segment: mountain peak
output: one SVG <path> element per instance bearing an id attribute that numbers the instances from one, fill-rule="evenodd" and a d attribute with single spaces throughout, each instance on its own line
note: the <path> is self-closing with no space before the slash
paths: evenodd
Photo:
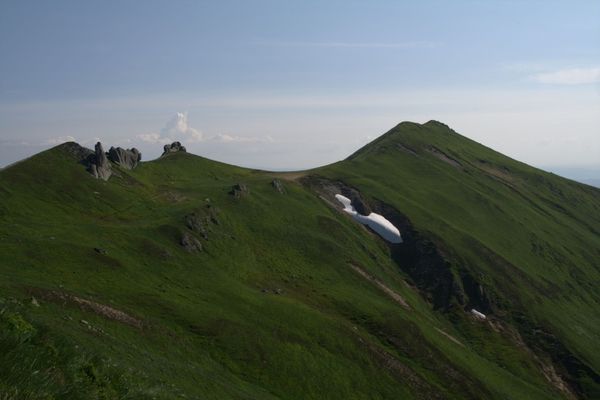
<path id="1" fill-rule="evenodd" d="M 353 159 L 359 156 L 374 153 L 379 154 L 390 148 L 396 148 L 400 147 L 405 150 L 408 149 L 410 153 L 415 153 L 415 149 L 431 146 L 435 144 L 439 145 L 443 144 L 441 139 L 448 134 L 457 134 L 448 125 L 436 120 L 431 120 L 423 124 L 409 121 L 401 122 L 388 131 L 371 142 L 367 144 L 348 157 L 348 159 Z"/>
<path id="2" fill-rule="evenodd" d="M 436 127 L 452 130 L 448 125 L 442 122 L 435 120 L 431 120 L 422 125 L 424 126 L 431 127 Z"/>

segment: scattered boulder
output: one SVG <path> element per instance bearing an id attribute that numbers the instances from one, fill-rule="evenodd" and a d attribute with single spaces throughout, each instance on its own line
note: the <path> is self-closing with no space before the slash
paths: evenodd
<path id="1" fill-rule="evenodd" d="M 198 239 L 197 239 L 192 235 L 186 232 L 183 232 L 180 241 L 181 246 L 187 251 L 191 253 L 192 252 L 198 252 L 202 251 L 202 245 Z"/>
<path id="2" fill-rule="evenodd" d="M 141 154 L 136 148 L 128 149 L 124 149 L 120 147 L 110 147 L 108 154 L 108 159 L 126 169 L 130 170 L 135 168 L 141 160 Z"/>
<path id="3" fill-rule="evenodd" d="M 112 174 L 112 170 L 111 165 L 108 159 L 106 154 L 103 149 L 102 145 L 99 141 L 95 146 L 95 150 L 94 154 L 90 155 L 89 170 L 94 177 L 98 179 L 107 180 Z"/>
<path id="4" fill-rule="evenodd" d="M 170 153 L 181 152 L 186 152 L 186 148 L 179 142 L 177 141 L 168 146 L 168 144 L 164 145 L 164 150 L 162 155 L 160 156 L 164 156 Z"/>
<path id="5" fill-rule="evenodd" d="M 96 247 L 95 249 L 94 247 L 94 251 L 100 254 L 105 255 L 107 254 L 107 250 L 105 249 Z"/>
<path id="6" fill-rule="evenodd" d="M 229 193 L 229 194 L 234 196 L 237 199 L 239 199 L 246 195 L 250 192 L 248 187 L 245 184 L 239 183 L 233 186 Z"/>
<path id="7" fill-rule="evenodd" d="M 271 184 L 275 190 L 281 194 L 284 194 L 285 192 L 283 185 L 279 179 L 274 179 L 271 183 Z"/>

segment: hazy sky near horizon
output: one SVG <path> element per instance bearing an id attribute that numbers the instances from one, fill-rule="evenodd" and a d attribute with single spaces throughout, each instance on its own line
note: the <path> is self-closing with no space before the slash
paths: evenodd
<path id="1" fill-rule="evenodd" d="M 337 161 L 404 120 L 423 122 L 433 119 L 443 121 L 460 133 L 519 160 L 550 169 L 600 171 L 600 2 L 596 1 L 233 1 L 2 1 L 0 5 L 0 167 L 68 139 L 91 146 L 99 139 L 107 146 L 139 147 L 146 160 L 158 156 L 165 141 L 180 140 L 195 154 L 245 166 L 275 169 L 305 168 Z"/>

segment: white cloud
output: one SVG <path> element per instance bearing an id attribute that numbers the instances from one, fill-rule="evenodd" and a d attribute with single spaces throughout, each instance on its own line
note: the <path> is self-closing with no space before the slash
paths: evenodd
<path id="1" fill-rule="evenodd" d="M 175 141 L 180 141 L 186 143 L 195 143 L 203 140 L 203 136 L 201 132 L 193 127 L 189 124 L 187 112 L 177 112 L 175 116 L 167 122 L 165 126 L 161 129 L 159 133 L 155 133 L 141 134 L 137 136 L 140 140 L 150 143 L 158 143 L 162 144 L 171 143 Z"/>
<path id="2" fill-rule="evenodd" d="M 47 140 L 42 144 L 47 145 L 56 145 L 61 144 L 67 142 L 73 142 L 77 140 L 72 136 L 58 136 L 60 137 L 51 138 Z"/>
<path id="3" fill-rule="evenodd" d="M 159 143 L 160 144 L 164 144 L 171 143 L 175 141 L 170 138 L 164 138 L 158 133 L 151 133 L 147 134 L 143 134 L 137 135 L 138 138 L 145 142 L 155 144 Z"/>
<path id="4" fill-rule="evenodd" d="M 178 112 L 173 118 L 166 123 L 165 127 L 162 128 L 159 133 L 137 134 L 137 138 L 145 142 L 153 144 L 169 144 L 175 141 L 179 141 L 187 144 L 191 144 L 203 142 L 222 143 L 259 143 L 272 142 L 273 140 L 271 136 L 259 137 L 238 136 L 227 134 L 219 134 L 208 137 L 206 137 L 198 130 L 190 126 L 188 119 L 187 113 Z"/>
<path id="5" fill-rule="evenodd" d="M 207 141 L 223 143 L 235 143 L 233 142 L 241 143 L 239 142 L 246 143 L 256 143 L 273 142 L 273 138 L 269 136 L 263 137 L 252 137 L 236 136 L 225 134 L 218 134 L 208 138 Z"/>
<path id="6" fill-rule="evenodd" d="M 547 84 L 570 85 L 588 84 L 600 82 L 600 67 L 592 67 L 590 68 L 577 68 L 563 69 L 550 72 L 539 73 L 532 76 L 533 80 L 538 82 Z"/>

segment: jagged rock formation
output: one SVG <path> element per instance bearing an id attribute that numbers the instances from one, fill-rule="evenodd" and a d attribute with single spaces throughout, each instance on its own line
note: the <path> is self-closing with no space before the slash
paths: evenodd
<path id="1" fill-rule="evenodd" d="M 174 142 L 171 145 L 165 144 L 163 154 L 160 156 L 164 156 L 170 153 L 179 152 L 186 152 L 186 148 L 179 142 L 178 141 Z"/>
<path id="2" fill-rule="evenodd" d="M 135 168 L 141 160 L 141 154 L 136 148 L 128 149 L 124 149 L 120 147 L 110 147 L 108 154 L 108 159 L 126 169 L 130 170 Z"/>
<path id="3" fill-rule="evenodd" d="M 106 154 L 103 149 L 102 145 L 99 141 L 95 146 L 95 150 L 94 154 L 90 156 L 89 170 L 95 178 L 99 179 L 108 180 L 112 174 L 112 170 L 111 165 L 108 159 Z"/>
<path id="4" fill-rule="evenodd" d="M 136 167 L 141 160 L 141 154 L 136 148 L 128 149 L 111 147 L 108 153 L 105 153 L 103 149 L 102 144 L 100 142 L 96 143 L 94 152 L 84 152 L 88 155 L 80 162 L 88 166 L 88 170 L 95 178 L 99 179 L 108 180 L 112 174 L 111 161 L 126 169 L 130 170 Z M 81 150 L 76 148 L 81 146 L 74 144 L 78 147 L 70 146 L 73 147 L 71 151 L 81 155 L 85 153 Z"/>

